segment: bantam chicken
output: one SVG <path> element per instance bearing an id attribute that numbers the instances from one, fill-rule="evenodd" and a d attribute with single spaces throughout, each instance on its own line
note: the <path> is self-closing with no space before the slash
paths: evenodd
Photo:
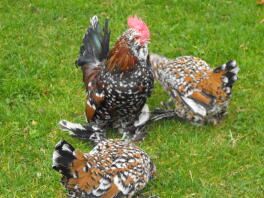
<path id="1" fill-rule="evenodd" d="M 68 197 L 75 198 L 131 198 L 135 193 L 144 188 L 147 183 L 153 178 L 154 178 L 156 169 L 150 157 L 142 150 L 133 144 L 122 140 L 117 140 L 110 139 L 106 140 L 103 140 L 87 154 L 84 154 L 75 150 L 72 146 L 65 141 L 60 141 L 56 146 L 53 155 L 53 162 L 52 167 L 63 175 L 61 181 L 67 190 L 68 192 Z"/>
<path id="2" fill-rule="evenodd" d="M 212 70 L 207 63 L 199 58 L 191 56 L 184 56 L 171 60 L 153 53 L 150 58 L 155 79 L 162 85 L 169 94 L 174 103 L 174 107 L 169 107 L 169 105 L 165 103 L 165 109 L 156 109 L 155 114 L 159 114 L 152 119 L 157 120 L 165 118 L 176 118 L 190 122 L 197 125 L 202 125 L 210 123 L 215 124 L 219 123 L 227 111 L 228 101 L 231 95 L 232 88 L 238 77 L 239 67 L 236 65 L 236 61 L 232 60 Z"/>
<path id="3" fill-rule="evenodd" d="M 77 60 L 76 65 L 81 67 L 83 74 L 83 79 L 87 94 L 86 109 L 86 115 L 87 121 L 91 124 L 86 126 L 77 124 L 62 120 L 59 124 L 63 130 L 67 130 L 74 136 L 81 139 L 89 139 L 91 134 L 98 131 L 98 136 L 105 137 L 105 129 L 108 127 L 118 128 L 124 139 L 131 139 L 136 140 L 140 136 L 142 127 L 149 118 L 149 110 L 145 100 L 150 97 L 154 82 L 154 78 L 151 69 L 148 53 L 148 44 L 150 40 L 150 34 L 147 25 L 137 16 L 128 18 L 128 23 L 129 29 L 125 31 L 115 44 L 113 48 L 109 51 L 109 45 L 110 33 L 108 30 L 108 22 L 107 18 L 103 29 L 104 35 L 102 35 L 98 19 L 95 15 L 90 21 L 91 25 L 88 29 L 83 40 L 83 44 L 80 48 L 80 56 Z"/>

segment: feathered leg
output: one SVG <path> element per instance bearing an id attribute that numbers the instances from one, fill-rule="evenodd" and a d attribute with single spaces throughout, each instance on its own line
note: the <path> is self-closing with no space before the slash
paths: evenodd
<path id="1" fill-rule="evenodd" d="M 95 125 L 90 126 L 88 125 L 83 125 L 75 123 L 70 122 L 65 120 L 61 120 L 59 123 L 59 126 L 61 130 L 69 132 L 70 135 L 81 140 L 88 141 L 92 141 L 90 142 L 97 143 L 101 141 L 101 140 L 105 138 L 106 134 L 106 132 L 102 129 L 98 127 Z"/>
<path id="2" fill-rule="evenodd" d="M 161 104 L 163 108 L 167 110 L 172 109 L 174 104 L 173 103 L 173 99 L 171 97 L 166 101 L 168 102 L 161 101 L 160 104 Z"/>
<path id="3" fill-rule="evenodd" d="M 149 124 L 150 118 L 150 112 L 149 108 L 147 104 L 145 104 L 142 109 L 140 114 L 138 120 L 135 121 L 132 126 L 127 127 L 124 129 L 123 130 L 123 135 L 122 139 L 130 139 L 133 141 L 141 141 L 143 140 L 145 135 L 147 134 L 147 130 L 144 128 Z"/>

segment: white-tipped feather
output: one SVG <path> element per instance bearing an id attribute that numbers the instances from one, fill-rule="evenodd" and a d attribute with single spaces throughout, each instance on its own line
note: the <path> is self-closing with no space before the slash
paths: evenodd
<path id="1" fill-rule="evenodd" d="M 224 77 L 222 81 L 225 83 L 228 83 L 228 78 L 226 77 Z"/>
<path id="2" fill-rule="evenodd" d="M 75 190 L 78 190 L 79 189 L 79 185 L 77 183 L 74 187 Z"/>
<path id="3" fill-rule="evenodd" d="M 238 78 L 237 76 L 233 76 L 232 78 L 235 82 Z"/>
<path id="4" fill-rule="evenodd" d="M 150 113 L 149 108 L 147 104 L 145 104 L 141 111 L 141 113 L 137 121 L 134 122 L 134 126 L 136 127 L 141 125 L 147 122 L 150 118 Z"/>
<path id="5" fill-rule="evenodd" d="M 231 72 L 237 74 L 239 71 L 240 70 L 239 67 L 235 67 L 235 68 L 231 70 Z"/>
<path id="6" fill-rule="evenodd" d="M 225 70 L 226 66 L 226 64 L 224 64 L 221 66 L 222 70 Z"/>
<path id="7" fill-rule="evenodd" d="M 96 26 L 96 25 L 98 22 L 98 17 L 96 15 L 90 18 L 90 23 L 92 26 L 94 30 Z"/>
<path id="8" fill-rule="evenodd" d="M 71 153 L 72 153 L 72 152 L 68 145 L 64 144 L 62 147 L 63 152 L 64 151 L 67 151 Z"/>
<path id="9" fill-rule="evenodd" d="M 99 197 L 104 194 L 104 191 L 101 191 L 98 189 L 94 190 L 93 189 L 92 193 L 94 196 Z"/>
<path id="10" fill-rule="evenodd" d="M 227 94 L 231 93 L 231 91 L 230 87 L 226 87 L 225 91 L 226 91 Z"/>
<path id="11" fill-rule="evenodd" d="M 121 178 L 120 180 L 118 176 L 115 176 L 114 179 L 114 183 L 121 192 L 125 195 L 127 195 L 130 189 L 129 187 L 125 187 L 122 183 Z"/>
<path id="12" fill-rule="evenodd" d="M 189 107 L 196 113 L 200 114 L 202 116 L 206 116 L 207 111 L 206 110 L 203 106 L 197 103 L 193 100 L 189 98 L 183 96 L 182 98 Z"/>
<path id="13" fill-rule="evenodd" d="M 98 189 L 105 190 L 111 187 L 111 182 L 108 181 L 110 180 L 107 180 L 103 178 L 102 178 L 99 183 L 101 184 L 99 185 Z"/>
<path id="14" fill-rule="evenodd" d="M 77 129 L 82 130 L 86 130 L 82 125 L 75 123 L 70 122 L 65 120 L 61 120 L 58 125 L 60 126 L 58 127 L 62 128 L 60 129 L 64 131 L 68 131 L 70 135 L 74 135 L 75 134 L 71 131 L 73 131 Z"/>
<path id="15" fill-rule="evenodd" d="M 73 172 L 72 176 L 73 174 L 73 178 L 78 178 L 77 174 L 75 173 L 77 172 Z"/>
<path id="16" fill-rule="evenodd" d="M 93 103 L 92 105 L 88 99 L 87 102 L 88 107 L 89 106 L 94 110 L 96 110 L 96 107 Z"/>
<path id="17" fill-rule="evenodd" d="M 52 160 L 52 164 L 53 166 L 57 166 L 58 164 L 57 159 L 61 156 L 58 151 L 54 151 L 53 154 Z"/>
<path id="18" fill-rule="evenodd" d="M 55 146 L 55 148 L 62 144 L 62 140 L 60 140 Z"/>
<path id="19" fill-rule="evenodd" d="M 236 65 L 236 61 L 235 60 L 231 61 L 230 65 L 231 64 L 234 68 Z"/>

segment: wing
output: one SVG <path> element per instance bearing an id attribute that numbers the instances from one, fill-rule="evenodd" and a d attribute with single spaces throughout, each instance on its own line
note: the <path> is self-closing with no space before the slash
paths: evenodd
<path id="1" fill-rule="evenodd" d="M 72 163 L 71 170 L 71 174 L 74 176 L 66 181 L 66 187 L 70 194 L 81 195 L 86 195 L 86 197 L 93 197 L 93 198 L 97 197 L 104 198 L 125 197 L 125 196 L 118 186 L 115 181 L 116 180 L 113 174 L 109 174 L 107 170 L 103 171 L 104 167 L 111 167 L 111 161 L 103 160 L 103 158 L 107 159 L 107 155 L 100 156 L 98 161 L 98 158 L 91 156 L 86 156 L 79 152 L 75 152 L 76 159 Z"/>
<path id="2" fill-rule="evenodd" d="M 87 156 L 86 156 L 79 152 L 76 152 L 75 155 L 76 159 L 72 162 L 70 169 L 72 177 L 67 180 L 64 177 L 65 185 L 66 188 L 69 192 L 69 194 L 74 194 L 79 196 L 76 197 L 82 197 L 79 195 L 84 194 L 88 196 L 86 197 L 99 197 L 108 189 L 107 185 L 111 182 L 107 182 L 108 180 L 103 178 L 103 175 L 102 175 L 100 170 L 95 166 L 94 161 L 92 158 L 87 159 Z M 100 191 L 99 193 L 99 190 L 98 192 L 100 185 L 104 187 L 104 190 Z M 104 185 L 100 184 L 103 183 Z"/>
<path id="3" fill-rule="evenodd" d="M 187 93 L 182 99 L 196 112 L 201 112 L 198 114 L 205 115 L 206 113 L 206 109 L 212 108 L 216 104 L 223 105 L 229 99 L 233 85 L 238 78 L 237 75 L 239 69 L 236 65 L 236 61 L 230 61 L 218 67 L 212 71 L 207 71 L 205 76 L 196 84 L 192 90 Z"/>
<path id="4" fill-rule="evenodd" d="M 182 56 L 184 57 L 179 57 L 172 61 L 167 62 L 166 67 L 159 69 L 159 73 L 158 77 L 161 81 L 163 85 L 172 96 L 174 98 L 177 100 L 182 100 L 192 111 L 201 115 L 205 117 L 207 107 L 212 106 L 213 98 L 202 90 L 197 87 L 201 81 L 205 80 L 211 72 L 211 70 L 207 63 L 200 59 L 195 57 L 189 56 Z"/>
<path id="5" fill-rule="evenodd" d="M 88 96 L 86 107 L 86 114 L 87 120 L 93 120 L 95 114 L 97 109 L 101 106 L 102 103 L 105 99 L 105 94 L 104 90 L 107 86 L 107 84 L 102 81 L 99 74 L 102 70 L 103 67 L 98 68 L 99 67 L 93 68 L 93 72 L 89 71 L 83 73 L 88 73 L 89 75 L 84 76 L 84 80 L 87 87 L 86 88 Z M 137 60 L 131 53 L 126 43 L 121 43 L 121 41 L 118 41 L 115 46 L 109 53 L 107 60 L 103 63 L 105 68 L 106 67 L 107 67 L 109 72 L 111 73 L 115 71 L 120 72 L 128 71 L 135 67 L 136 65 Z M 83 67 L 83 69 L 86 69 L 90 70 L 92 69 Z"/>
<path id="6" fill-rule="evenodd" d="M 97 67 L 87 75 L 87 78 L 85 83 L 87 92 L 86 112 L 87 121 L 88 119 L 89 121 L 93 120 L 93 119 L 97 109 L 101 106 L 102 103 L 105 99 L 105 93 L 104 89 L 106 88 L 107 84 L 103 82 L 100 78 L 100 72 L 102 72 L 102 67 Z"/>
<path id="7" fill-rule="evenodd" d="M 201 80 L 197 86 L 198 91 L 193 93 L 191 97 L 196 100 L 208 105 L 213 99 L 217 100 L 215 102 L 220 104 L 224 102 L 229 99 L 229 97 L 231 94 L 231 90 L 235 82 L 238 78 L 237 76 L 239 69 L 239 67 L 237 66 L 235 61 L 228 61 L 227 63 L 222 65 L 218 67 L 208 74 L 208 77 Z"/>

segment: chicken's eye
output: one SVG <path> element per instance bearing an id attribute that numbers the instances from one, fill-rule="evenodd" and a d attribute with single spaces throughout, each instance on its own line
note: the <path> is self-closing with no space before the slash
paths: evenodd
<path id="1" fill-rule="evenodd" d="M 136 34 L 135 39 L 139 40 L 141 38 L 139 37 L 141 36 L 137 35 Z"/>

